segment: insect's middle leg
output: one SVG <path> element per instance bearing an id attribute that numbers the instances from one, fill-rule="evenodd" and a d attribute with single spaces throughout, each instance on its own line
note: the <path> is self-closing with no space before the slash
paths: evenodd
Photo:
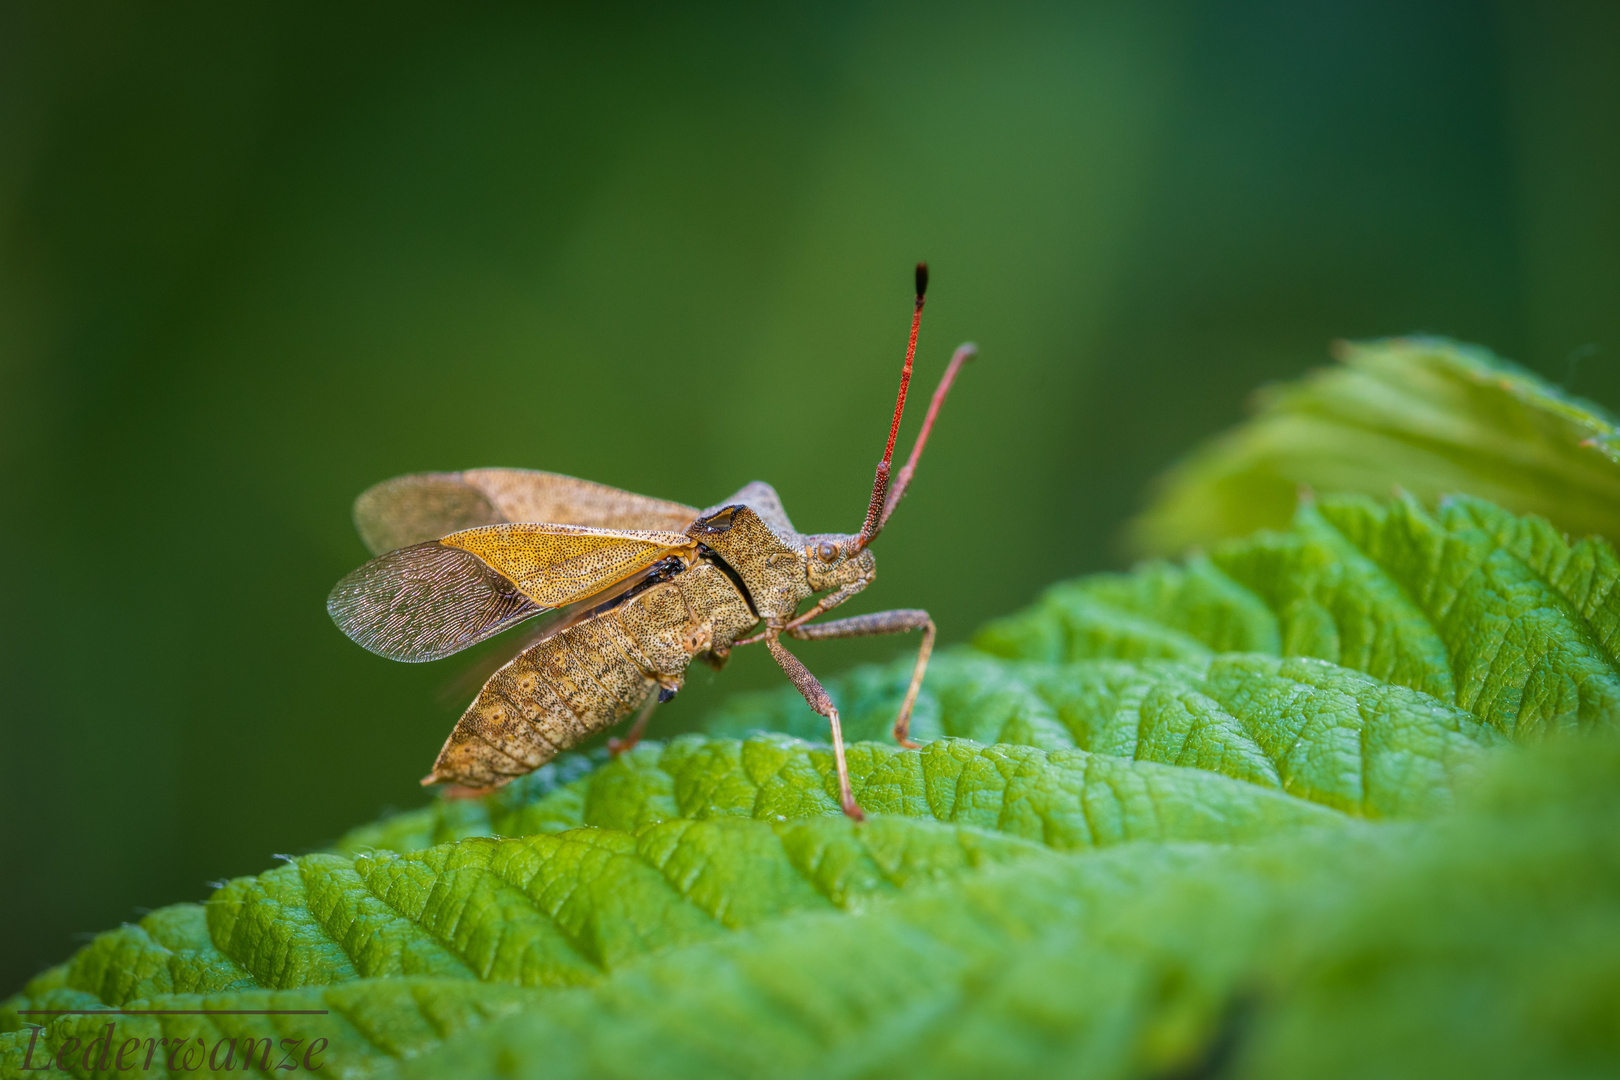
<path id="1" fill-rule="evenodd" d="M 765 639 L 773 656 L 813 710 L 829 720 L 840 791 L 840 803 L 845 815 L 856 821 L 864 820 L 865 815 L 853 797 L 848 772 L 839 714 L 826 690 L 809 670 L 780 644 L 774 631 Z"/>
<path id="2" fill-rule="evenodd" d="M 926 611 L 911 609 L 898 609 L 842 619 L 824 623 L 794 626 L 787 631 L 792 638 L 803 640 L 849 638 L 901 633 L 920 629 L 923 635 L 911 681 L 893 729 L 894 738 L 900 745 L 915 750 L 920 746 L 909 738 L 909 725 L 914 705 L 922 684 L 936 635 L 936 627 Z"/>

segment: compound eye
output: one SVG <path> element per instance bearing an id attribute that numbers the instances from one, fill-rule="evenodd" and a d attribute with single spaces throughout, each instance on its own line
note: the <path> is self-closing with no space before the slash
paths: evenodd
<path id="1" fill-rule="evenodd" d="M 819 559 L 824 562 L 829 564 L 835 562 L 839 554 L 839 549 L 837 545 L 831 542 L 825 541 L 818 544 L 816 552 Z"/>

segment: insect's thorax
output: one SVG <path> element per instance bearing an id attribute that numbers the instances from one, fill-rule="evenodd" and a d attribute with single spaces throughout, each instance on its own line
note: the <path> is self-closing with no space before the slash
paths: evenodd
<path id="1" fill-rule="evenodd" d="M 685 531 L 733 571 L 759 616 L 768 623 L 780 625 L 791 619 L 801 604 L 815 593 L 829 591 L 856 592 L 876 574 L 870 550 L 854 550 L 855 536 L 836 534 L 806 536 L 795 531 L 773 489 L 758 481 L 738 491 L 729 502 L 707 510 Z"/>
<path id="2" fill-rule="evenodd" d="M 790 546 L 765 525 L 756 514 L 744 507 L 726 511 L 693 525 L 687 532 L 736 575 L 738 582 L 760 617 L 772 621 L 788 617 L 811 592 L 805 573 L 802 553 Z"/>

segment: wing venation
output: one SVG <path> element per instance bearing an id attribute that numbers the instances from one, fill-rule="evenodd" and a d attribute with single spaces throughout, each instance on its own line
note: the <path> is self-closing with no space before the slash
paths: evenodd
<path id="1" fill-rule="evenodd" d="M 373 486 L 356 498 L 353 514 L 356 527 L 369 551 L 378 554 L 429 541 L 459 530 L 513 520 L 501 511 L 483 490 L 465 482 L 459 473 L 424 473 L 396 477 Z"/>
<path id="2" fill-rule="evenodd" d="M 377 557 L 342 579 L 328 597 L 328 612 L 340 628 L 361 646 L 392 659 L 415 662 L 448 656 L 534 615 L 598 595 L 672 555 L 695 556 L 696 545 L 681 533 L 616 531 L 554 524 L 504 523 L 458 531 L 438 540 L 397 549 Z"/>
<path id="3" fill-rule="evenodd" d="M 618 530 L 680 531 L 698 515 L 694 508 L 563 475 L 532 470 L 492 468 L 455 472 L 411 474 L 387 480 L 368 489 L 355 502 L 354 517 L 363 541 L 374 554 L 432 540 L 469 528 L 508 522 L 540 522 Z"/>
<path id="4" fill-rule="evenodd" d="M 327 610 L 342 632 L 366 649 L 392 659 L 409 662 L 424 662 L 453 654 L 548 609 L 532 599 L 471 552 L 431 542 L 395 550 L 370 561 L 340 580 L 328 596 Z"/>
<path id="5" fill-rule="evenodd" d="M 563 475 L 532 470 L 492 468 L 467 470 L 460 475 L 489 498 L 510 522 L 544 522 L 616 530 L 681 532 L 698 514 L 696 508 Z"/>

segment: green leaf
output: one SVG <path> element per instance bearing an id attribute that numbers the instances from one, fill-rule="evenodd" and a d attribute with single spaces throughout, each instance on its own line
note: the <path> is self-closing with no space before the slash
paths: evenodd
<path id="1" fill-rule="evenodd" d="M 1029 609 L 936 656 L 913 717 L 921 750 L 901 750 L 887 736 L 910 674 L 910 658 L 827 681 L 850 735 L 851 783 L 871 818 L 859 826 L 841 816 L 826 729 L 792 688 L 735 697 L 698 733 L 619 756 L 570 754 L 482 800 L 445 800 L 353 830 L 338 843 L 99 936 L 0 1008 L 0 1080 L 29 1075 L 96 1075 L 111 1041 L 220 1073 L 268 1036 L 321 1046 L 323 1067 L 351 1076 L 1097 1075 L 1430 1075 L 1466 1061 L 1469 1075 L 1600 1075 L 1620 1058 L 1620 750 L 1612 734 L 1620 714 L 1620 564 L 1606 541 L 1567 542 L 1547 523 L 1462 498 L 1429 512 L 1414 500 L 1339 498 L 1305 503 L 1288 530 L 1225 543 L 1198 557 L 1060 584 Z M 129 1015 L 67 1015 L 115 1006 Z"/>
<path id="2" fill-rule="evenodd" d="M 939 657 L 919 698 L 918 713 L 934 730 L 978 740 L 1046 745 L 1047 761 L 1069 761 L 1075 746 L 1093 752 L 1086 765 L 1095 776 L 1121 771 L 1132 760 L 1135 774 L 1158 781 L 1161 766 L 1176 767 L 1174 784 L 1188 784 L 1190 777 L 1216 774 L 1361 816 L 1421 816 L 1446 809 L 1456 783 L 1471 775 L 1495 735 L 1467 712 L 1332 664 L 1243 653 L 1210 654 L 1183 661 L 1008 663 L 965 651 Z M 849 717 L 847 730 L 875 735 L 889 724 L 905 689 L 910 667 L 903 663 L 833 683 L 831 692 Z M 717 721 L 724 729 L 785 726 L 808 728 L 801 704 L 784 692 L 737 703 Z M 1216 806 L 1216 792 L 1200 789 L 1192 798 L 1195 806 Z"/>
<path id="3" fill-rule="evenodd" d="M 1608 542 L 1591 538 L 1571 545 L 1543 520 L 1516 517 L 1480 500 L 1454 496 L 1432 515 L 1410 497 L 1392 501 L 1340 496 L 1301 504 L 1292 529 L 1225 543 L 1183 566 L 1155 563 L 1127 576 L 1103 575 L 1053 587 L 1031 610 L 990 625 L 975 640 L 980 649 L 1006 657 L 1070 661 L 1103 656 L 1201 656 L 1240 640 L 1266 643 L 1267 651 L 1328 660 L 1459 707 L 1504 737 L 1539 738 L 1555 731 L 1613 727 L 1620 710 L 1620 564 Z"/>
<path id="4" fill-rule="evenodd" d="M 1301 485 L 1320 491 L 1385 496 L 1397 485 L 1431 507 L 1447 494 L 1465 492 L 1519 513 L 1537 513 L 1567 532 L 1620 537 L 1620 430 L 1600 406 L 1571 397 L 1532 374 L 1481 349 L 1436 338 L 1417 337 L 1338 345 L 1339 366 L 1261 392 L 1253 419 L 1203 446 L 1166 474 L 1150 507 L 1131 525 L 1129 539 L 1137 552 L 1163 554 L 1287 524 Z"/>
<path id="5" fill-rule="evenodd" d="M 1428 827 L 1346 826 L 1287 834 L 1251 848 L 1133 844 L 1095 853 L 1005 866 L 845 917 L 811 913 L 660 956 L 583 991 L 564 991 L 412 1064 L 410 1076 L 646 1075 L 735 1076 L 1083 1076 L 1198 1075 L 1226 1044 L 1231 1076 L 1601 1076 L 1620 1060 L 1620 785 L 1620 751 L 1605 741 L 1540 760 L 1509 760 L 1491 788 L 1458 816 Z"/>

